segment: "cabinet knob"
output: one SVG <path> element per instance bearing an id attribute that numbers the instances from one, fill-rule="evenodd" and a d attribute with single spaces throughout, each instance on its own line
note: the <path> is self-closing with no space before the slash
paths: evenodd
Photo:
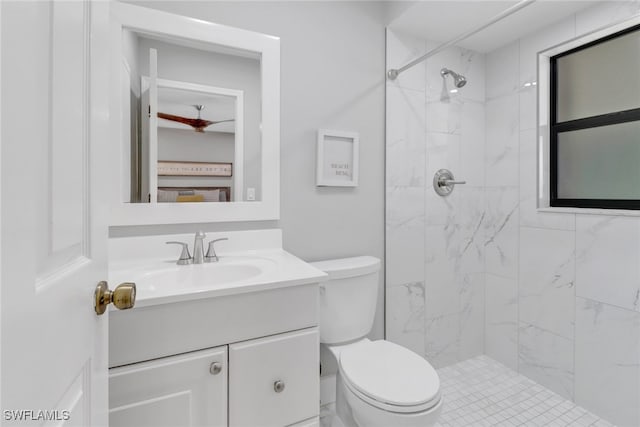
<path id="1" fill-rule="evenodd" d="M 279 393 L 283 391 L 285 388 L 285 384 L 283 381 L 279 380 L 275 382 L 274 383 L 274 388 L 275 392 Z"/>
<path id="2" fill-rule="evenodd" d="M 216 375 L 220 373 L 222 370 L 222 364 L 218 362 L 212 362 L 210 366 L 210 372 L 212 375 Z"/>

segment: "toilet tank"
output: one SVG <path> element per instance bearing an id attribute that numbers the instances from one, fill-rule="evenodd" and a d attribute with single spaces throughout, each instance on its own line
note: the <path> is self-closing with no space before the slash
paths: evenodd
<path id="1" fill-rule="evenodd" d="M 379 279 L 380 259 L 369 256 L 358 257 L 329 260 L 311 263 L 315 267 L 327 273 L 329 277 L 327 281 L 320 285 L 320 342 L 327 344 L 336 344 L 356 340 L 366 336 L 372 329 L 375 314 Z"/>

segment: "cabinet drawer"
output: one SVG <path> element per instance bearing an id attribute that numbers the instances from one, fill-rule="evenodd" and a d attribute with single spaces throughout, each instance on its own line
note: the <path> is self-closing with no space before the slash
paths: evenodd
<path id="1" fill-rule="evenodd" d="M 109 374 L 109 427 L 129 426 L 133 427 L 152 426 L 227 426 L 227 346 L 221 347 L 110 369 Z M 213 362 L 218 364 L 219 371 L 211 369 Z"/>
<path id="2" fill-rule="evenodd" d="M 263 426 L 285 426 L 319 415 L 319 339 L 317 327 L 303 330 L 229 345 L 230 382 L 229 387 L 229 425 L 234 427 Z"/>

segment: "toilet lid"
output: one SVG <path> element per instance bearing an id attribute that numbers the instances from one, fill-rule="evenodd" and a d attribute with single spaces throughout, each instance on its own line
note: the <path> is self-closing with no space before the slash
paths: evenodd
<path id="1" fill-rule="evenodd" d="M 439 400 L 440 381 L 437 373 L 427 361 L 415 353 L 403 347 L 384 340 L 380 340 L 360 344 L 343 350 L 340 355 L 340 365 L 343 375 L 350 385 L 361 393 L 374 400 L 383 403 L 398 406 L 423 406 L 433 400 Z"/>

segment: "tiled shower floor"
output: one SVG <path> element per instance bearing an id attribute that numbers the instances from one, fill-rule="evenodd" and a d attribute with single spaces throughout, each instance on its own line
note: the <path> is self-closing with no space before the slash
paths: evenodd
<path id="1" fill-rule="evenodd" d="M 612 425 L 555 393 L 486 356 L 480 356 L 437 370 L 441 380 L 444 404 L 438 427 L 497 426 L 586 426 L 603 427 Z"/>
<path id="2" fill-rule="evenodd" d="M 542 426 L 546 427 L 575 426 L 612 427 L 613 425 L 597 417 L 581 407 L 486 356 L 479 356 L 438 370 L 440 377 L 444 402 L 441 416 L 436 427 L 467 427 L 500 426 L 508 427 L 519 426 Z M 335 427 L 342 424 L 334 423 L 334 404 L 321 408 L 321 427 Z"/>

